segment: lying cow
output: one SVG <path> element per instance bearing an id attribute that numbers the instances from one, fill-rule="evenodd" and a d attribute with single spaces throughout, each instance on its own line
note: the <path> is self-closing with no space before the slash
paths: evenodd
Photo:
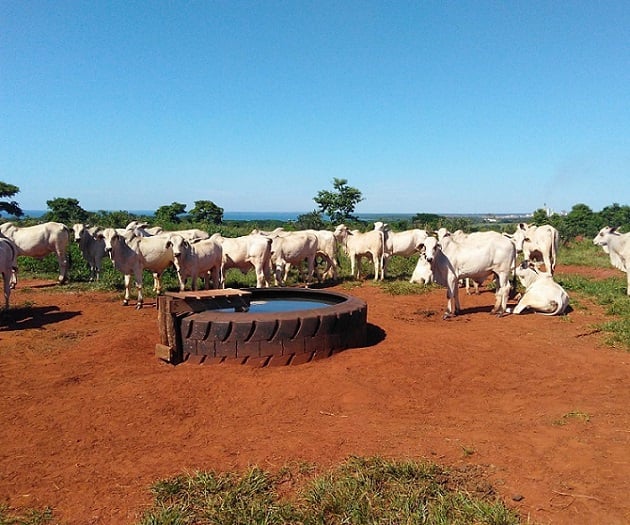
<path id="1" fill-rule="evenodd" d="M 569 297 L 565 290 L 556 282 L 550 274 L 538 271 L 533 263 L 526 260 L 516 269 L 516 274 L 525 289 L 524 293 L 513 311 L 514 314 L 519 314 L 528 309 L 547 315 L 560 315 L 565 313 L 569 303 Z"/>
<path id="2" fill-rule="evenodd" d="M 412 283 L 416 283 L 424 285 L 427 285 L 433 282 L 433 274 L 431 269 L 431 265 L 424 254 L 421 254 L 417 262 L 409 282 Z"/>

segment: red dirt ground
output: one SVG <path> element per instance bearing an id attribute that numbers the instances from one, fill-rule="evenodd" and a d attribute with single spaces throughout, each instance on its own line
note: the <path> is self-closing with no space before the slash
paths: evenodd
<path id="1" fill-rule="evenodd" d="M 506 504 L 534 523 L 572 524 L 579 523 L 621 524 L 630 522 L 628 491 L 630 471 L 630 353 L 606 347 L 594 325 L 605 319 L 601 309 L 580 296 L 567 318 L 526 315 L 497 318 L 488 314 L 494 298 L 489 290 L 476 297 L 462 296 L 463 315 L 444 322 L 445 292 L 440 289 L 414 296 L 392 296 L 370 283 L 343 292 L 359 296 L 368 302 L 368 322 L 384 331 L 385 338 L 367 347 L 348 350 L 325 360 L 293 367 L 256 369 L 237 365 L 168 365 L 154 357 L 158 340 L 157 315 L 153 302 L 140 311 L 122 307 L 117 293 L 71 292 L 48 281 L 19 282 L 0 330 L 0 381 L 2 393 L 0 439 L 0 502 L 15 508 L 51 506 L 60 522 L 76 525 L 134 523 L 151 503 L 150 485 L 157 480 L 195 470 L 240 470 L 255 464 L 270 471 L 294 461 L 306 461 L 327 469 L 352 455 L 426 459 L 448 467 L 472 466 L 480 470 Z M 559 273 L 576 270 L 559 266 Z"/>

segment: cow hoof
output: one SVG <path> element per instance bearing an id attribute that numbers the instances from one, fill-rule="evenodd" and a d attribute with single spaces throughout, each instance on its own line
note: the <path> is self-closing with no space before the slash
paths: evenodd
<path id="1" fill-rule="evenodd" d="M 122 306 L 127 306 L 129 305 L 129 301 L 126 299 L 124 299 L 122 304 L 124 305 Z"/>
<path id="2" fill-rule="evenodd" d="M 451 319 L 455 317 L 455 314 L 447 312 L 443 316 L 443 320 L 447 320 Z"/>
<path id="3" fill-rule="evenodd" d="M 143 303 L 137 303 L 136 308 L 136 310 L 138 310 L 142 309 L 143 305 Z"/>

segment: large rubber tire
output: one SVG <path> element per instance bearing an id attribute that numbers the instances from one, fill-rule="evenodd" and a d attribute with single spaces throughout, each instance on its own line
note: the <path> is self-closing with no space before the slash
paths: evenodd
<path id="1" fill-rule="evenodd" d="M 324 295 L 339 301 L 335 304 L 311 309 L 289 312 L 263 313 L 206 311 L 181 317 L 180 328 L 184 362 L 202 364 L 219 363 L 227 361 L 259 366 L 295 365 L 326 357 L 348 348 L 364 346 L 366 339 L 367 317 L 367 304 L 359 298 L 331 292 L 302 289 L 272 288 L 265 291 L 266 296 L 281 296 L 288 293 L 318 296 Z"/>

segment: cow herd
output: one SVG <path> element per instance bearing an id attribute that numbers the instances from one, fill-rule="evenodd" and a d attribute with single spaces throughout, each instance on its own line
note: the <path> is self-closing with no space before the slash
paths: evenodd
<path id="1" fill-rule="evenodd" d="M 564 314 L 569 302 L 568 295 L 553 278 L 558 250 L 558 231 L 550 225 L 536 226 L 520 223 L 513 234 L 501 234 L 493 231 L 472 233 L 450 232 L 444 229 L 433 232 L 417 229 L 395 232 L 382 222 L 374 222 L 374 229 L 363 232 L 339 224 L 334 231 L 322 230 L 286 231 L 280 228 L 270 232 L 255 230 L 247 235 L 231 238 L 197 229 L 169 231 L 134 221 L 124 228 L 98 228 L 76 223 L 71 230 L 62 224 L 53 222 L 27 227 L 19 227 L 10 222 L 0 225 L 0 269 L 4 282 L 5 309 L 9 304 L 10 290 L 17 284 L 17 256 L 41 257 L 55 252 L 59 265 L 59 283 L 66 283 L 68 274 L 68 247 L 73 235 L 90 269 L 90 280 L 99 280 L 102 260 L 109 256 L 114 267 L 124 275 L 125 291 L 124 305 L 129 303 L 133 278 L 137 294 L 137 309 L 143 305 L 142 280 L 145 269 L 153 273 L 155 293 L 162 293 L 161 276 L 167 268 L 174 265 L 182 292 L 189 285 L 195 291 L 201 278 L 206 289 L 225 287 L 225 271 L 234 267 L 245 273 L 254 269 L 257 287 L 285 286 L 289 269 L 295 266 L 307 285 L 320 278 L 338 279 L 339 274 L 338 249 L 341 248 L 350 261 L 352 278 L 361 279 L 362 258 L 368 258 L 374 266 L 374 280 L 384 280 L 389 261 L 393 255 L 405 257 L 420 253 L 411 281 L 426 284 L 434 282 L 446 288 L 447 301 L 445 318 L 460 313 L 459 287 L 465 283 L 468 294 L 470 282 L 476 288 L 488 278 L 494 278 L 495 302 L 491 312 L 502 315 L 510 312 L 507 303 L 513 280 L 518 278 L 525 289 L 513 311 L 516 315 L 528 309 L 550 315 Z M 630 233 L 622 234 L 616 228 L 604 227 L 592 241 L 609 254 L 612 265 L 628 274 L 628 294 L 630 294 Z M 318 258 L 326 264 L 322 276 L 316 275 Z M 518 252 L 523 252 L 523 263 L 517 264 Z"/>

